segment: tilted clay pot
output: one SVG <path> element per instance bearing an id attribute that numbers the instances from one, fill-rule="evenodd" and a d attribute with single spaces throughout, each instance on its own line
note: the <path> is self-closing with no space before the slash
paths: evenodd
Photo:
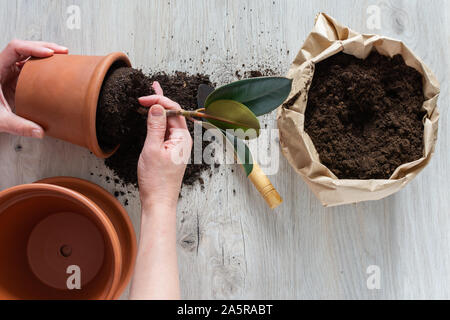
<path id="1" fill-rule="evenodd" d="M 36 183 L 17 186 L 0 192 L 0 299 L 116 299 L 120 296 L 131 278 L 137 249 L 135 233 L 127 213 L 116 199 L 104 189 L 85 180 L 67 177 L 57 177 L 41 180 Z M 79 281 L 73 279 L 75 273 L 73 265 L 79 270 Z M 80 288 L 73 288 L 73 284 L 79 284 Z"/>
<path id="2" fill-rule="evenodd" d="M 96 133 L 96 116 L 98 99 L 104 79 L 108 71 L 113 65 L 124 66 L 132 66 L 126 55 L 122 53 L 113 53 L 106 56 L 92 56 L 56 54 L 48 58 L 34 58 L 25 63 L 18 80 L 15 97 L 16 113 L 20 116 L 30 120 L 42 126 L 47 135 L 88 148 L 97 157 L 106 158 L 113 154 L 117 149 L 103 151 L 99 145 Z"/>

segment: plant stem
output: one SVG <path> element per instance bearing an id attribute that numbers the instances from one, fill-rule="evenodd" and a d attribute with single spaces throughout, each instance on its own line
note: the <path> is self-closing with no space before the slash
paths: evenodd
<path id="1" fill-rule="evenodd" d="M 209 119 L 218 121 L 238 126 L 243 127 L 249 127 L 248 125 L 220 117 L 215 116 L 200 112 L 205 110 L 204 108 L 193 111 L 188 111 L 183 109 L 177 110 L 166 110 L 166 115 L 167 117 L 176 116 L 183 116 L 189 119 L 190 118 L 198 118 Z M 147 114 L 149 109 L 141 107 L 137 110 L 140 114 L 144 114 L 143 115 Z"/>

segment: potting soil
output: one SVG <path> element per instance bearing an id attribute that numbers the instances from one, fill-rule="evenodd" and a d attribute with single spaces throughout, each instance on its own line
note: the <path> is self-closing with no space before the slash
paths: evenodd
<path id="1" fill-rule="evenodd" d="M 309 92 L 305 118 L 305 130 L 311 138 L 322 162 L 326 166 L 340 179 L 388 179 L 399 165 L 422 158 L 423 153 L 423 139 L 424 127 L 422 122 L 425 112 L 422 106 L 424 98 L 421 74 L 412 67 L 407 66 L 400 54 L 390 58 L 373 52 L 364 60 L 342 53 L 337 54 L 317 64 Z"/>

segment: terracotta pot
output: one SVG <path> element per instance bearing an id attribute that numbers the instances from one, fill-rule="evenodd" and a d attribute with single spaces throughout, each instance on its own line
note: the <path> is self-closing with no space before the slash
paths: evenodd
<path id="1" fill-rule="evenodd" d="M 116 199 L 102 188 L 82 179 L 63 177 L 43 179 L 37 183 L 18 186 L 0 192 L 0 299 L 116 299 L 120 296 L 131 278 L 137 249 L 135 233 L 127 213 Z M 80 289 L 68 289 L 67 281 L 74 271 L 68 272 L 68 266 L 78 266 L 81 272 Z"/>
<path id="2" fill-rule="evenodd" d="M 102 150 L 98 143 L 96 132 L 96 114 L 99 95 L 104 79 L 112 65 L 132 66 L 126 55 L 122 53 L 113 53 L 106 56 L 61 55 L 57 54 L 49 58 L 37 59 L 32 59 L 25 63 L 18 80 L 15 97 L 16 113 L 20 116 L 37 123 L 43 127 L 47 135 L 88 148 L 96 157 L 105 158 L 110 156 L 116 151 L 117 147 L 112 150 Z"/>

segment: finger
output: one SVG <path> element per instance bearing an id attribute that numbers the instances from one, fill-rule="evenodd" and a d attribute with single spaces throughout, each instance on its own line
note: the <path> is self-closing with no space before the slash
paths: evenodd
<path id="1" fill-rule="evenodd" d="M 154 81 L 152 85 L 152 87 L 156 95 L 158 95 L 163 96 L 164 94 L 163 95 L 163 90 L 158 81 Z"/>
<path id="2" fill-rule="evenodd" d="M 12 40 L 5 49 L 2 53 L 4 60 L 5 65 L 10 65 L 15 62 L 19 62 L 24 60 L 30 57 L 30 56 L 42 58 L 51 56 L 55 53 L 65 54 L 68 53 L 68 49 L 66 47 L 55 44 L 50 42 L 30 41 L 16 40 Z"/>
<path id="3" fill-rule="evenodd" d="M 43 128 L 37 124 L 11 113 L 0 121 L 3 123 L 0 126 L 1 131 L 16 135 L 22 136 L 26 137 L 43 138 L 45 134 Z"/>
<path id="4" fill-rule="evenodd" d="M 165 109 L 159 105 L 155 105 L 150 108 L 148 115 L 147 124 L 147 135 L 144 148 L 146 146 L 153 148 L 161 148 L 164 141 L 166 130 L 166 118 Z"/>
<path id="5" fill-rule="evenodd" d="M 35 45 L 31 42 L 19 40 L 12 40 L 8 45 L 1 53 L 1 58 L 3 66 L 10 66 L 17 62 L 23 61 L 25 59 L 31 56 L 41 58 L 52 56 L 54 54 L 54 50 L 44 47 Z"/>
<path id="6" fill-rule="evenodd" d="M 181 108 L 179 104 L 172 100 L 164 96 L 158 95 L 149 95 L 151 96 L 140 97 L 139 99 L 139 103 L 143 106 L 151 106 L 155 104 L 159 104 L 166 108 L 166 109 L 173 110 L 180 110 Z"/>
<path id="7" fill-rule="evenodd" d="M 57 43 L 38 41 L 28 41 L 34 45 L 42 47 L 48 48 L 54 51 L 55 53 L 62 54 L 68 53 L 68 51 L 69 51 L 67 47 L 56 44 Z"/>
<path id="8" fill-rule="evenodd" d="M 16 66 L 20 68 L 22 68 L 29 59 L 25 59 L 27 60 L 21 60 L 23 61 L 16 62 Z"/>
<path id="9" fill-rule="evenodd" d="M 139 98 L 139 101 L 142 106 L 151 106 L 157 104 L 162 105 L 165 109 L 172 110 L 182 110 L 179 104 L 166 97 L 158 95 L 151 95 L 149 96 Z M 178 128 L 187 129 L 187 126 L 185 118 L 181 116 L 171 116 L 168 120 L 168 128 Z"/>

